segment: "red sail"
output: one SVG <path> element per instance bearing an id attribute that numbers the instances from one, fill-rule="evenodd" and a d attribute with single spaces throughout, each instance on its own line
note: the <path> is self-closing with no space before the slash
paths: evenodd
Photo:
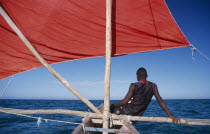
<path id="1" fill-rule="evenodd" d="M 104 56 L 105 54 L 105 4 L 105 0 L 22 0 L 0 0 L 1 5 L 22 32 L 49 64 L 86 58 Z M 113 0 L 112 12 L 112 55 L 114 56 L 132 53 L 142 52 L 165 49 L 181 47 L 190 45 L 171 15 L 164 1 L 165 0 Z M 0 79 L 22 72 L 42 66 L 38 61 L 0 15 Z"/>

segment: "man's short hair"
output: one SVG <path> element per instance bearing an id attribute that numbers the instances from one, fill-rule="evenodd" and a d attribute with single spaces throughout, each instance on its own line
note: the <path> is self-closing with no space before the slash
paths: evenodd
<path id="1" fill-rule="evenodd" d="M 145 68 L 142 67 L 138 69 L 136 73 L 137 76 L 143 76 L 147 77 L 147 72 Z"/>

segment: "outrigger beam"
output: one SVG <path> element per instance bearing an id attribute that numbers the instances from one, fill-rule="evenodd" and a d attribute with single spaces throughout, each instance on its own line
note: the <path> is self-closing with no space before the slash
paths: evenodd
<path id="1" fill-rule="evenodd" d="M 84 97 L 69 83 L 58 73 L 51 67 L 37 51 L 29 41 L 23 34 L 20 30 L 1 6 L 0 7 L 0 13 L 5 20 L 8 24 L 15 32 L 28 48 L 34 55 L 43 65 L 44 66 L 48 69 L 48 71 L 52 74 L 65 86 L 75 95 L 81 100 L 90 108 L 95 112 L 98 114 L 101 114 L 101 112 L 88 100 Z"/>
<path id="2" fill-rule="evenodd" d="M 110 83 L 111 67 L 111 51 L 112 37 L 111 32 L 112 34 L 111 23 L 111 16 L 112 0 L 106 0 L 106 58 L 105 75 L 105 80 L 104 97 L 104 112 L 103 110 L 104 120 L 103 127 L 104 129 L 108 129 L 109 128 L 109 124 L 110 104 Z M 103 134 L 108 134 L 107 132 L 103 132 Z"/>
<path id="3" fill-rule="evenodd" d="M 59 114 L 72 115 L 84 117 L 88 115 L 89 118 L 99 119 L 103 119 L 103 115 L 89 112 L 77 111 L 71 110 L 57 109 L 45 110 L 47 109 L 41 110 L 32 110 L 16 109 L 4 108 L 0 107 L 0 114 L 2 113 L 18 115 L 22 115 L 31 114 L 29 115 L 36 114 Z M 153 117 L 135 116 L 121 115 L 111 114 L 113 120 L 115 121 L 122 121 L 122 123 L 125 123 L 131 121 L 138 121 L 153 122 L 157 122 L 172 123 L 172 119 L 167 117 Z M 176 123 L 178 124 L 191 125 L 203 125 L 210 126 L 210 119 L 184 119 L 180 118 L 180 122 Z"/>

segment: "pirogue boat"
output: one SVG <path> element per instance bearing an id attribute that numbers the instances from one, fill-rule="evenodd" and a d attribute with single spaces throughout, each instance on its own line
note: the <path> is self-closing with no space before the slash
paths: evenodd
<path id="1" fill-rule="evenodd" d="M 177 25 L 168 9 L 164 0 L 86 0 L 73 0 L 69 1 L 63 0 L 30 0 L 0 0 L 0 52 L 0 74 L 0 80 L 13 75 L 43 66 L 47 68 L 49 72 L 53 74 L 57 79 L 90 108 L 93 112 L 86 116 L 85 112 L 69 110 L 30 110 L 10 109 L 0 108 L 1 113 L 15 114 L 32 118 L 34 117 L 23 115 L 24 114 L 69 114 L 84 117 L 83 121 L 73 132 L 73 134 L 92 133 L 133 133 L 137 134 L 139 133 L 132 125 L 129 121 L 138 121 L 171 122 L 169 118 L 149 117 L 129 117 L 131 120 L 122 120 L 127 116 L 110 114 L 113 119 L 110 119 L 109 104 L 110 106 L 110 78 L 111 56 L 119 56 L 132 53 L 152 51 L 173 48 L 188 46 L 192 46 Z M 81 94 L 68 82 L 49 65 L 55 63 L 100 56 L 106 56 L 104 105 L 97 108 Z M 181 124 L 206 125 L 210 124 L 207 120 L 198 122 L 190 120 L 181 119 Z M 42 118 L 37 119 L 42 121 Z"/>

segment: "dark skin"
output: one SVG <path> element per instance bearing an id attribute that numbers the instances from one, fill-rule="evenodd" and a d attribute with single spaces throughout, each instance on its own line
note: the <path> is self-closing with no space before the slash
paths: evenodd
<path id="1" fill-rule="evenodd" d="M 154 95 L 156 99 L 161 107 L 166 113 L 168 116 L 168 117 L 172 119 L 172 123 L 177 123 L 181 120 L 177 117 L 172 115 L 169 110 L 166 104 L 160 95 L 158 90 L 159 89 L 155 88 L 154 93 Z M 135 84 L 133 83 L 131 83 L 129 90 L 124 99 L 119 102 L 120 103 L 118 103 L 114 105 L 120 107 L 126 105 L 131 99 L 133 95 L 135 88 Z M 147 76 L 137 76 L 137 80 L 140 81 L 148 81 L 146 80 Z"/>

